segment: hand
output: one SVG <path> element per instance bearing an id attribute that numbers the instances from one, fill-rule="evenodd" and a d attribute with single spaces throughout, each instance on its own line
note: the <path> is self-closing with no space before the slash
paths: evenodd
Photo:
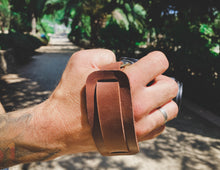
<path id="1" fill-rule="evenodd" d="M 168 77 L 160 74 L 166 71 L 169 65 L 168 61 L 163 53 L 158 51 L 150 53 L 129 67 L 126 67 L 124 71 L 128 76 L 130 81 L 132 93 L 132 98 L 134 115 L 136 123 L 135 125 L 136 131 L 137 136 L 140 141 L 151 139 L 156 137 L 162 133 L 165 128 L 165 120 L 158 108 L 162 107 L 166 111 L 168 115 L 168 121 L 169 121 L 176 117 L 178 112 L 178 107 L 176 103 L 172 100 L 177 94 L 178 90 L 178 86 L 176 82 L 172 79 Z M 149 82 L 151 85 L 148 86 Z"/>
<path id="2" fill-rule="evenodd" d="M 42 139 L 45 143 L 49 143 L 59 147 L 60 151 L 60 155 L 73 153 L 95 151 L 97 150 L 91 135 L 91 130 L 88 124 L 86 113 L 85 94 L 85 83 L 89 74 L 108 64 L 116 62 L 115 60 L 115 56 L 111 51 L 102 49 L 96 49 L 92 50 L 86 50 L 75 53 L 73 55 L 70 59 L 63 74 L 59 84 L 50 97 L 50 98 L 39 106 L 42 111 L 35 115 L 35 122 L 37 122 L 40 135 L 42 132 Z M 128 75 L 130 81 L 134 114 L 135 120 L 135 127 L 137 136 L 139 141 L 150 139 L 159 135 L 165 128 L 163 115 L 158 110 L 159 107 L 163 107 L 166 111 L 168 115 L 168 121 L 176 117 L 177 116 L 178 108 L 176 104 L 171 100 L 177 95 L 178 87 L 175 81 L 165 76 L 161 75 L 168 67 L 168 62 L 164 54 L 160 52 L 152 52 L 134 64 L 125 68 L 123 71 Z M 149 86 L 146 86 L 153 80 L 154 80 L 153 84 Z"/>
<path id="3" fill-rule="evenodd" d="M 4 114 L 5 112 L 4 108 L 1 103 L 0 101 L 0 114 Z"/>

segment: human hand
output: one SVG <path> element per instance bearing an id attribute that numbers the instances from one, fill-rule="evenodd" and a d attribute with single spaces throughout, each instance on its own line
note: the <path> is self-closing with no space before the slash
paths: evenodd
<path id="1" fill-rule="evenodd" d="M 4 114 L 5 112 L 3 105 L 2 105 L 0 101 L 0 114 Z"/>
<path id="2" fill-rule="evenodd" d="M 92 137 L 86 114 L 85 93 L 85 85 L 88 75 L 104 66 L 115 62 L 115 56 L 111 51 L 102 49 L 95 49 L 93 50 L 84 50 L 73 54 L 68 63 L 60 81 L 60 82 L 48 100 L 41 104 L 40 106 L 43 111 L 38 114 L 35 119 L 38 124 L 39 130 L 44 132 L 46 137 L 42 137 L 46 143 L 50 143 L 59 148 L 60 152 L 60 155 L 73 153 L 95 151 L 97 150 Z M 171 100 L 177 95 L 178 87 L 175 81 L 168 77 L 161 75 L 168 67 L 168 62 L 164 54 L 160 52 L 152 52 L 132 65 L 127 67 L 123 70 L 128 76 L 130 81 L 136 133 L 139 141 L 141 141 L 153 138 L 161 134 L 165 127 L 164 122 L 164 117 L 158 109 L 160 107 L 164 108 L 168 115 L 168 121 L 176 117 L 177 116 L 178 108 L 176 104 Z M 149 86 L 147 86 L 153 79 L 154 83 Z"/>

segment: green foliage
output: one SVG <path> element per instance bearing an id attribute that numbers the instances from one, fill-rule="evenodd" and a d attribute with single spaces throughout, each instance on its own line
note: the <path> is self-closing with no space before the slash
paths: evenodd
<path id="1" fill-rule="evenodd" d="M 109 17 L 111 18 L 108 18 L 106 25 L 108 26 L 109 23 L 114 19 L 114 20 L 118 26 L 125 29 L 124 31 L 128 31 L 129 29 L 129 22 L 127 17 L 126 16 L 126 15 L 122 9 L 118 8 L 117 8 L 112 12 L 112 16 Z"/>
<path id="2" fill-rule="evenodd" d="M 40 32 L 45 34 L 46 35 L 50 33 L 51 34 L 55 33 L 54 32 L 54 24 L 55 22 L 52 15 L 44 15 L 41 20 L 40 19 L 37 26 L 37 30 Z"/>
<path id="3" fill-rule="evenodd" d="M 90 22 L 90 17 L 85 15 L 81 15 L 80 18 L 81 24 L 75 25 L 72 24 L 72 29 L 69 35 L 69 38 L 74 42 L 77 44 L 80 44 L 80 41 L 83 40 L 88 40 L 90 36 L 91 31 Z"/>
<path id="4" fill-rule="evenodd" d="M 131 56 L 140 57 L 153 50 L 161 50 L 166 53 L 171 64 L 168 74 L 176 77 L 184 82 L 189 96 L 193 97 L 198 95 L 201 91 L 210 98 L 210 95 L 217 96 L 220 92 L 220 57 L 219 53 L 220 47 L 220 8 L 218 0 L 193 1 L 189 0 L 182 1 L 176 0 L 85 0 L 22 0 L 16 1 L 10 0 L 11 10 L 11 15 L 9 12 L 10 24 L 10 32 L 30 32 L 33 26 L 31 22 L 33 17 L 37 18 L 37 30 L 46 34 L 53 33 L 53 22 L 64 23 L 71 26 L 71 31 L 68 38 L 79 46 L 85 40 L 90 42 L 90 47 L 102 47 L 111 49 L 121 56 Z M 4 6 L 4 10 L 9 8 L 7 0 L 3 0 L 0 4 L 0 10 Z M 0 11 L 0 25 L 4 14 L 8 14 L 1 11 Z M 5 48 L 4 43 L 1 48 Z"/>
<path id="5" fill-rule="evenodd" d="M 129 21 L 129 24 L 141 33 L 142 33 L 147 30 L 143 27 L 145 27 L 145 22 L 146 12 L 143 7 L 139 4 L 132 4 L 127 12 L 127 17 Z M 124 4 L 127 5 L 129 4 Z"/>
<path id="6" fill-rule="evenodd" d="M 5 30 L 6 29 L 8 29 L 10 17 L 10 10 L 8 0 L 1 0 L 0 5 L 0 28 L 3 33 Z"/>
<path id="7" fill-rule="evenodd" d="M 141 41 L 143 37 L 143 35 L 139 33 L 137 29 L 134 28 L 136 27 L 130 27 L 128 32 L 125 27 L 120 27 L 120 25 L 118 25 L 116 21 L 113 20 L 113 21 L 109 23 L 106 27 L 101 30 L 100 35 L 100 46 L 106 48 L 113 50 L 118 56 L 133 56 L 134 54 L 134 50 L 138 48 L 137 46 L 137 42 Z"/>
<path id="8" fill-rule="evenodd" d="M 62 9 L 63 9 L 64 5 L 64 1 L 56 0 L 47 0 L 45 4 L 44 10 L 44 14 L 53 14 Z"/>
<path id="9" fill-rule="evenodd" d="M 211 27 L 209 26 L 211 25 L 205 24 L 201 24 L 200 28 L 200 32 L 206 35 L 212 36 L 214 33 Z"/>
<path id="10" fill-rule="evenodd" d="M 31 32 L 32 29 L 31 20 L 32 19 L 31 16 L 26 13 L 21 12 L 23 13 L 12 12 L 11 14 L 10 27 L 10 31 L 19 32 L 21 33 L 26 32 Z"/>
<path id="11" fill-rule="evenodd" d="M 80 40 L 85 39 L 90 41 L 91 46 L 104 46 L 106 45 L 115 51 L 124 51 L 124 49 L 117 50 L 121 45 L 112 45 L 115 43 L 113 38 L 104 39 L 111 36 L 103 34 L 108 34 L 109 29 L 111 26 L 116 29 L 115 32 L 119 32 L 123 33 L 119 35 L 120 38 L 117 38 L 118 36 L 114 36 L 117 42 L 127 38 L 127 36 L 131 37 L 135 37 L 136 33 L 141 34 L 142 39 L 145 32 L 145 19 L 146 13 L 143 7 L 139 4 L 132 3 L 128 3 L 125 1 L 89 1 L 83 0 L 85 1 L 68 1 L 65 5 L 65 13 L 64 17 L 63 22 L 67 24 L 68 23 L 67 18 L 71 18 L 72 20 L 71 26 L 72 30 L 69 37 L 74 43 L 79 44 Z M 122 45 L 132 48 L 134 53 L 135 46 L 139 41 L 139 39 L 135 41 L 126 41 L 126 44 Z M 123 34 L 124 38 L 121 37 Z"/>
<path id="12" fill-rule="evenodd" d="M 46 0 L 22 0 L 16 1 L 10 0 L 11 10 L 10 30 L 11 31 L 19 32 L 21 33 L 26 32 L 30 32 L 32 29 L 32 19 L 34 18 L 38 19 L 42 17 L 43 15 L 44 4 L 46 3 Z"/>

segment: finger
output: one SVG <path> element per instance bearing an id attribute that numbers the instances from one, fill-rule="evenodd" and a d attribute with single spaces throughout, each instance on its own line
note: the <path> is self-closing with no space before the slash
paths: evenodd
<path id="1" fill-rule="evenodd" d="M 0 101 L 0 114 L 6 113 L 5 112 L 3 105 L 2 105 Z"/>
<path id="2" fill-rule="evenodd" d="M 161 74 L 167 69 L 169 65 L 168 61 L 163 53 L 158 51 L 157 51 L 149 53 L 147 56 L 146 56 L 141 59 L 137 62 L 125 68 L 124 71 L 128 76 L 130 80 L 132 86 L 141 85 L 141 86 L 145 86 L 157 76 Z"/>
<path id="3" fill-rule="evenodd" d="M 139 139 L 137 140 L 139 141 L 143 141 L 152 139 L 158 137 L 165 129 L 165 125 L 162 125 L 162 126 L 152 131 L 148 134 L 146 136 L 142 137 Z"/>
<path id="4" fill-rule="evenodd" d="M 160 110 L 156 109 L 148 115 L 144 117 L 138 121 L 137 121 L 135 125 L 136 129 L 136 133 L 139 138 L 146 136 L 148 134 L 153 131 L 153 130 L 158 128 L 165 124 L 165 119 L 163 115 Z M 176 103 L 173 101 L 171 101 L 163 106 L 162 108 L 166 111 L 167 115 L 167 121 L 169 121 L 173 119 L 177 116 L 178 111 L 178 107 Z"/>
<path id="5" fill-rule="evenodd" d="M 116 59 L 115 55 L 112 51 L 105 49 L 91 49 L 87 50 L 82 50 L 77 52 L 73 54 L 69 62 L 70 63 L 82 68 L 87 67 L 97 68 L 97 69 L 105 65 L 111 64 L 112 63 L 116 61 Z"/>
<path id="6" fill-rule="evenodd" d="M 137 120 L 141 118 L 157 108 L 165 104 L 173 99 L 177 94 L 178 90 L 178 86 L 176 82 L 172 79 L 166 76 L 161 75 L 155 78 L 155 81 L 152 85 L 145 88 L 137 92 L 134 92 L 133 99 L 134 97 L 133 107 L 135 115 L 135 119 Z"/>

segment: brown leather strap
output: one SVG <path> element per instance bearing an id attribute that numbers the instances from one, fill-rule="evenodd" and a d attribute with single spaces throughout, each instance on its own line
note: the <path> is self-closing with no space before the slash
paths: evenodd
<path id="1" fill-rule="evenodd" d="M 139 149 L 136 134 L 135 135 L 134 121 L 131 98 L 130 87 L 128 78 L 124 72 L 120 71 L 121 61 L 107 66 L 98 71 L 92 73 L 88 76 L 86 84 L 86 90 L 87 112 L 88 120 L 92 130 L 92 134 L 98 150 L 101 154 L 106 156 L 115 155 L 126 155 L 138 153 Z"/>

